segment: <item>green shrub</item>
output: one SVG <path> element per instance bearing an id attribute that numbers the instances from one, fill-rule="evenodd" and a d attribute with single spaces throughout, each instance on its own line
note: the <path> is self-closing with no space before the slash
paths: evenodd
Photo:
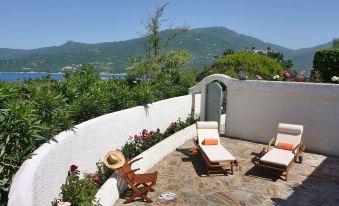
<path id="1" fill-rule="evenodd" d="M 338 76 L 339 74 L 339 49 L 319 49 L 315 54 L 313 62 L 313 67 L 315 71 L 320 73 L 320 77 L 323 83 L 324 82 L 331 82 L 331 78 L 334 76 Z"/>

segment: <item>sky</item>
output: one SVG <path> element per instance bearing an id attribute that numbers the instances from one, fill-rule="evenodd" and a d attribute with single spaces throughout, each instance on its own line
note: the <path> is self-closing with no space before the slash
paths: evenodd
<path id="1" fill-rule="evenodd" d="M 339 36 L 339 0 L 333 0 L 211 0 L 0 0 L 0 48 L 7 48 L 28 49 L 59 45 L 69 40 L 86 43 L 96 43 L 126 40 L 142 36 L 145 32 L 142 22 L 147 20 L 156 7 L 168 2 L 170 3 L 166 8 L 164 17 L 171 19 L 160 29 L 165 29 L 172 25 L 187 25 L 191 28 L 199 28 L 215 26 L 223 26 L 242 34 L 250 35 L 265 41 L 293 49 L 305 48 L 325 43 Z"/>

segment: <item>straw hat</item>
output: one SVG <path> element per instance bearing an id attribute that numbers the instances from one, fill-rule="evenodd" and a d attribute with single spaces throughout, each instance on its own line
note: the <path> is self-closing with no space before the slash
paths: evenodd
<path id="1" fill-rule="evenodd" d="M 116 169 L 122 167 L 125 163 L 125 158 L 121 151 L 115 150 L 111 150 L 113 151 L 109 151 L 104 157 L 103 161 L 106 166 L 111 169 Z"/>

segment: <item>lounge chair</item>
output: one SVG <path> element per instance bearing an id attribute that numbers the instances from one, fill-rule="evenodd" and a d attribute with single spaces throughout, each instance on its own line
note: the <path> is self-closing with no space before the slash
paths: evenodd
<path id="1" fill-rule="evenodd" d="M 152 188 L 156 183 L 158 171 L 155 172 L 143 174 L 134 174 L 137 169 L 133 170 L 131 169 L 131 165 L 135 162 L 141 159 L 142 158 L 138 158 L 128 163 L 126 162 L 122 167 L 118 169 L 121 176 L 125 179 L 132 190 L 132 194 L 130 198 L 125 201 L 124 204 L 126 204 L 132 202 L 135 198 L 139 197 L 144 201 L 151 203 L 152 201 L 151 199 L 147 197 L 147 192 L 150 191 L 154 191 Z M 141 185 L 144 187 L 139 187 Z"/>
<path id="2" fill-rule="evenodd" d="M 274 137 L 269 141 L 267 149 L 267 153 L 262 156 L 258 161 L 258 165 L 264 167 L 285 172 L 286 178 L 286 182 L 288 178 L 289 171 L 293 163 L 297 161 L 298 158 L 301 161 L 299 158 L 303 151 L 304 151 L 305 147 L 302 141 L 303 125 L 296 125 L 280 123 L 278 126 L 278 133 L 276 137 Z M 274 141 L 274 146 L 270 151 L 270 147 Z"/>
<path id="3" fill-rule="evenodd" d="M 220 144 L 220 140 L 218 130 L 218 123 L 213 121 L 209 121 L 205 122 L 196 122 L 197 134 L 197 138 L 194 139 L 194 143 L 198 149 L 198 152 L 202 157 L 206 164 L 207 170 L 207 174 L 213 173 L 226 172 L 230 169 L 224 168 L 230 166 L 231 174 L 235 173 L 233 167 L 237 167 L 238 163 L 234 156 L 226 149 Z M 214 144 L 210 145 L 208 142 L 212 142 Z"/>

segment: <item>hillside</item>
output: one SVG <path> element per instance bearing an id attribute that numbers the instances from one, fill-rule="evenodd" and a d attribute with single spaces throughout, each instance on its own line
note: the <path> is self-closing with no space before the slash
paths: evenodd
<path id="1" fill-rule="evenodd" d="M 60 71 L 60 68 L 67 66 L 66 68 L 76 67 L 76 65 L 90 63 L 94 64 L 98 70 L 105 71 L 122 72 L 129 66 L 128 62 L 128 58 L 132 56 L 140 56 L 144 51 L 143 38 L 138 38 L 125 41 L 110 42 L 95 44 L 88 44 L 70 41 L 62 45 L 29 50 L 13 49 L 0 49 L 0 71 L 23 71 L 23 68 L 29 68 L 35 71 Z M 185 49 L 193 55 L 192 67 L 199 69 L 209 65 L 214 61 L 214 57 L 223 53 L 224 50 L 231 49 L 238 51 L 253 47 L 260 49 L 264 49 L 270 46 L 273 50 L 282 52 L 286 58 L 292 59 L 295 65 L 295 70 L 308 70 L 312 68 L 312 64 L 314 53 L 318 47 L 329 47 L 330 43 L 325 44 L 314 47 L 296 50 L 290 49 L 266 42 L 250 36 L 240 34 L 223 27 L 210 27 L 206 28 L 192 29 L 185 33 L 178 36 L 176 40 L 170 44 L 168 49 L 178 48 Z M 166 30 L 160 33 L 165 36 L 170 31 Z"/>

